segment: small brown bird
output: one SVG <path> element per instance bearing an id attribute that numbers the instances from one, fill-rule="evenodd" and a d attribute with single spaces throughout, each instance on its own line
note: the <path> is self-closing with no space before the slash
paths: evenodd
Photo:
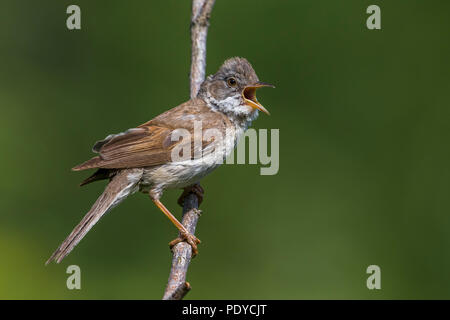
<path id="1" fill-rule="evenodd" d="M 160 201 L 163 191 L 169 188 L 185 188 L 185 193 L 194 192 L 202 198 L 202 190 L 197 182 L 221 164 L 235 146 L 239 138 L 257 117 L 259 111 L 269 113 L 258 101 L 255 94 L 256 88 L 273 86 L 260 81 L 251 65 L 246 59 L 235 57 L 225 61 L 216 74 L 208 76 L 201 86 L 197 97 L 169 110 L 149 121 L 137 127 L 118 134 L 110 135 L 93 145 L 93 151 L 99 155 L 73 168 L 74 171 L 97 168 L 96 172 L 80 184 L 84 185 L 99 180 L 106 179 L 110 180 L 104 191 L 81 221 L 48 260 L 46 264 L 54 260 L 58 263 L 73 250 L 78 243 L 103 215 L 130 195 L 138 191 L 148 193 L 155 204 L 172 222 L 180 230 L 180 237 L 170 243 L 171 247 L 181 241 L 187 241 L 192 247 L 194 256 L 197 252 L 197 244 L 201 242 L 181 224 Z M 180 128 L 196 138 L 199 134 L 195 132 L 197 124 L 201 124 L 200 143 L 196 143 L 195 139 L 179 139 Z M 217 134 L 207 139 L 205 132 L 212 129 L 226 137 L 221 140 Z"/>

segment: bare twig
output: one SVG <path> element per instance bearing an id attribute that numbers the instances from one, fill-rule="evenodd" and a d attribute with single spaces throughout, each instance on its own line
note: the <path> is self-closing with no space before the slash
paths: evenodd
<path id="1" fill-rule="evenodd" d="M 204 80 L 206 67 L 206 41 L 210 15 L 214 4 L 215 0 L 192 0 L 191 33 L 191 43 L 192 41 L 191 54 L 190 91 L 191 99 L 196 97 L 201 84 Z M 192 249 L 190 245 L 185 242 L 180 242 L 172 248 L 173 253 L 172 264 L 168 282 L 163 298 L 163 300 L 181 300 L 191 288 L 189 284 L 186 280 L 187 271 L 192 258 Z M 190 233 L 194 234 L 199 217 L 201 212 L 198 208 L 198 198 L 194 193 L 190 193 L 184 199 L 182 223 Z"/>
<path id="2" fill-rule="evenodd" d="M 201 84 L 205 80 L 206 60 L 206 42 L 210 16 L 215 0 L 192 0 L 191 32 L 191 61 L 190 84 L 190 94 L 192 99 L 196 97 Z"/>

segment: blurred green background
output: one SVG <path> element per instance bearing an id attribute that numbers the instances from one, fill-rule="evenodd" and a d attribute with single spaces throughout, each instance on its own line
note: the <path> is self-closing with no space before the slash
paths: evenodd
<path id="1" fill-rule="evenodd" d="M 276 176 L 260 176 L 260 165 L 224 165 L 202 181 L 206 192 L 197 234 L 202 241 L 199 255 L 192 264 L 187 278 L 193 288 L 187 299 L 371 299 L 450 298 L 450 188 L 449 153 L 450 61 L 450 1 L 333 1 L 216 0 L 208 40 L 207 74 L 214 73 L 226 58 L 237 55 L 249 58 L 261 80 L 276 84 L 276 90 L 261 90 L 259 98 L 273 116 L 261 116 L 254 124 L 255 128 L 280 128 L 280 170 Z M 172 255 L 166 244 L 177 235 L 174 227 L 143 193 L 134 195 L 105 217 L 60 265 L 43 266 L 45 261 L 83 216 L 104 188 L 103 181 L 80 189 L 77 184 L 90 172 L 72 173 L 69 168 L 91 157 L 91 144 L 107 135 L 133 127 L 188 99 L 190 54 L 190 1 L 28 1 L 2 0 L 0 4 L 0 138 L 1 142 L 0 225 L 0 299 L 160 299 L 166 284 Z M 70 32 L 66 27 L 67 5 L 78 4 L 82 12 L 82 30 Z M 72 264 L 81 266 L 82 290 L 67 290 L 65 268 Z M 366 29 L 366 9 L 371 3 L 381 6 L 382 30 Z M 366 289 L 366 268 L 373 263 L 381 267 L 381 290 Z M 179 216 L 182 211 L 175 202 L 181 191 L 166 191 L 162 201 Z"/>

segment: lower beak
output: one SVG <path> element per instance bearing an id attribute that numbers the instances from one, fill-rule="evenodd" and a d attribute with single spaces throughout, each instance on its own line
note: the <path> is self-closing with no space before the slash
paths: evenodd
<path id="1" fill-rule="evenodd" d="M 267 109 L 264 108 L 258 101 L 256 97 L 256 90 L 259 88 L 266 87 L 270 87 L 274 88 L 276 87 L 268 83 L 260 82 L 255 83 L 255 84 L 245 87 L 242 93 L 243 99 L 244 97 L 245 104 L 251 107 L 259 110 L 269 115 L 271 115 L 270 114 Z"/>

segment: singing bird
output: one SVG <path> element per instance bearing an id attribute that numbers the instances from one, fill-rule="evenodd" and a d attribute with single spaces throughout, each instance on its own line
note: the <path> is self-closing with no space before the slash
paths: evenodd
<path id="1" fill-rule="evenodd" d="M 168 244 L 172 247 L 180 241 L 187 241 L 192 247 L 193 255 L 197 254 L 197 244 L 201 242 L 181 224 L 160 201 L 164 189 L 185 188 L 182 196 L 190 192 L 196 192 L 201 198 L 203 191 L 199 185 L 199 181 L 222 163 L 217 158 L 225 159 L 235 146 L 240 137 L 257 117 L 260 111 L 270 114 L 258 101 L 255 93 L 257 88 L 274 86 L 260 81 L 250 63 L 244 58 L 235 57 L 226 60 L 216 73 L 207 77 L 201 85 L 197 97 L 163 113 L 151 120 L 137 127 L 118 134 L 109 135 L 103 140 L 96 142 L 92 150 L 99 155 L 71 169 L 75 171 L 97 168 L 96 172 L 80 184 L 84 185 L 101 179 L 109 179 L 108 185 L 89 211 L 48 260 L 46 264 L 53 260 L 58 263 L 67 256 L 101 217 L 131 194 L 140 191 L 148 194 L 157 207 L 166 215 L 179 230 L 179 237 Z M 201 144 L 187 139 L 174 139 L 174 133 L 182 129 L 194 135 L 197 123 L 201 123 Z M 225 142 L 215 138 L 207 139 L 202 135 L 209 129 L 213 129 L 223 134 Z M 175 150 L 191 150 L 191 155 L 179 159 Z M 233 145 L 220 154 L 211 150 L 220 149 L 228 143 Z M 201 154 L 195 158 L 193 154 Z"/>

